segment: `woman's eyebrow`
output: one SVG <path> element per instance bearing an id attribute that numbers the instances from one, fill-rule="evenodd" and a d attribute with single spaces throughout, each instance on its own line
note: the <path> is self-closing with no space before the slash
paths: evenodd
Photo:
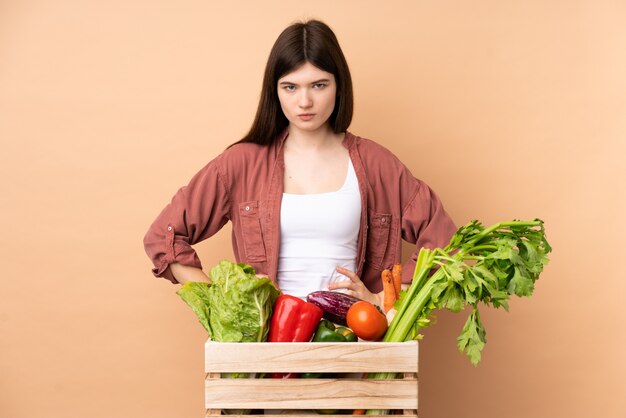
<path id="1" fill-rule="evenodd" d="M 322 82 L 330 82 L 330 79 L 319 79 L 308 84 L 316 84 Z M 284 84 L 291 85 L 297 85 L 299 84 L 288 81 L 283 81 L 278 84 L 282 85 L 286 85 Z"/>

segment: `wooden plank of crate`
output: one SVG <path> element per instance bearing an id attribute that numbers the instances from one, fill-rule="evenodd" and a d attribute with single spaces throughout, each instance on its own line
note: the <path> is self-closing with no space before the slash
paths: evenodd
<path id="1" fill-rule="evenodd" d="M 289 418 L 310 418 L 313 416 L 318 416 L 321 415 L 313 411 L 306 411 L 300 414 L 290 411 L 286 413 L 282 412 L 274 414 L 271 413 L 259 414 L 248 414 L 244 415 L 234 414 L 228 414 L 228 418 L 266 418 L 270 417 Z M 346 418 L 350 416 L 345 414 L 323 414 L 323 418 Z M 390 418 L 390 415 L 368 415 L 367 418 Z M 414 415 L 402 415 L 398 417 L 405 418 L 417 418 L 417 415 L 413 414 Z"/>
<path id="2" fill-rule="evenodd" d="M 282 412 L 275 414 L 270 413 L 266 413 L 262 415 L 258 414 L 248 414 L 244 415 L 232 414 L 228 414 L 228 418 L 266 418 L 274 416 L 274 417 L 287 418 L 310 418 L 313 416 L 319 416 L 319 414 L 313 411 L 307 411 L 300 414 L 293 412 L 286 413 Z M 346 418 L 351 415 L 341 414 L 324 414 L 322 418 Z M 389 418 L 391 415 L 368 415 L 367 418 Z M 417 418 L 417 415 L 413 414 L 411 415 L 401 415 L 402 418 Z"/>
<path id="3" fill-rule="evenodd" d="M 208 341 L 205 345 L 205 372 L 214 372 L 351 372 L 417 372 L 418 363 L 417 353 L 418 349 L 417 341 L 397 343 L 364 342 L 352 343 L 225 343 Z"/>
<path id="4" fill-rule="evenodd" d="M 413 409 L 406 409 L 402 412 L 404 417 L 417 415 L 417 408 Z M 404 375 L 404 379 L 412 380 L 416 380 L 417 382 L 417 374 L 415 373 L 405 373 Z M 416 389 L 415 396 L 416 402 L 418 399 L 418 392 Z"/>
<path id="5" fill-rule="evenodd" d="M 211 408 L 206 410 L 206 416 L 207 418 L 212 416 L 221 415 L 221 409 L 215 409 Z M 206 380 L 215 380 L 220 379 L 221 375 L 221 373 L 207 373 L 206 376 Z"/>
<path id="6" fill-rule="evenodd" d="M 326 409 L 417 409 L 417 380 L 402 379 L 388 380 L 360 379 L 206 379 L 205 384 L 205 396 L 206 408 L 218 409 L 314 409 L 322 407 Z"/>

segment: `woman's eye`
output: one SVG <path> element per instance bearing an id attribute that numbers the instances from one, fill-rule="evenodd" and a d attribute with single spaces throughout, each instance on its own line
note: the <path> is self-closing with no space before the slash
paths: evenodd
<path id="1" fill-rule="evenodd" d="M 287 91 L 291 91 L 289 92 L 295 91 L 295 86 L 291 85 L 286 85 L 285 87 L 284 85 L 284 89 Z"/>
<path id="2" fill-rule="evenodd" d="M 314 83 L 314 88 L 321 89 L 325 88 L 326 86 L 326 84 L 324 83 L 316 83 L 315 85 Z"/>

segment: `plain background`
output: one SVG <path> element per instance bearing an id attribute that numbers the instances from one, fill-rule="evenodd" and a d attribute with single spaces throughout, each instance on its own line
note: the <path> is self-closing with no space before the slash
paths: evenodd
<path id="1" fill-rule="evenodd" d="M 353 73 L 356 105 L 351 132 L 376 140 L 396 153 L 413 172 L 436 190 L 458 225 L 477 218 L 487 224 L 515 218 L 543 218 L 554 251 L 532 299 L 512 300 L 509 312 L 484 308 L 481 312 L 489 339 L 481 363 L 476 369 L 457 350 L 454 342 L 468 313 L 438 313 L 438 324 L 426 330 L 420 354 L 420 416 L 424 418 L 471 417 L 625 417 L 625 279 L 624 274 L 626 109 L 626 4 L 622 1 L 394 1 L 241 2 L 178 1 L 0 0 L 0 249 L 3 277 L 0 289 L 0 416 L 6 418 L 203 417 L 203 344 L 207 335 L 191 311 L 175 293 L 177 286 L 153 277 L 141 242 L 146 229 L 177 189 L 215 155 L 247 132 L 255 112 L 266 58 L 277 35 L 293 21 L 307 17 L 323 19 L 335 30 Z M 206 269 L 231 255 L 229 226 L 212 239 L 196 246 Z"/>

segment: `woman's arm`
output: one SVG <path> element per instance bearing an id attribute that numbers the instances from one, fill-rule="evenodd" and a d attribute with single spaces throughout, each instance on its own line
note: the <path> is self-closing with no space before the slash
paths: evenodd
<path id="1" fill-rule="evenodd" d="M 178 263 L 171 263 L 169 267 L 174 277 L 180 284 L 184 284 L 189 281 L 210 283 L 210 279 L 201 269 L 196 267 L 188 266 Z"/>
<path id="2" fill-rule="evenodd" d="M 445 210 L 441 201 L 434 191 L 425 183 L 421 180 L 413 179 L 418 184 L 418 190 L 408 204 L 404 208 L 401 219 L 402 238 L 409 243 L 415 243 L 415 248 L 411 256 L 403 265 L 402 273 L 403 283 L 410 284 L 412 280 L 419 252 L 423 248 L 433 249 L 446 247 L 457 228 L 452 219 Z"/>
<path id="3" fill-rule="evenodd" d="M 179 189 L 170 202 L 162 211 L 151 225 L 144 238 L 144 247 L 154 266 L 153 273 L 156 277 L 163 277 L 174 283 L 178 283 L 178 276 L 185 280 L 189 273 L 175 274 L 170 267 L 176 263 L 201 269 L 201 262 L 192 246 L 212 236 L 220 230 L 229 220 L 230 201 L 226 185 L 220 176 L 219 162 L 220 156 L 209 163 L 192 178 L 188 185 Z M 191 277 L 201 277 L 196 271 Z"/>

